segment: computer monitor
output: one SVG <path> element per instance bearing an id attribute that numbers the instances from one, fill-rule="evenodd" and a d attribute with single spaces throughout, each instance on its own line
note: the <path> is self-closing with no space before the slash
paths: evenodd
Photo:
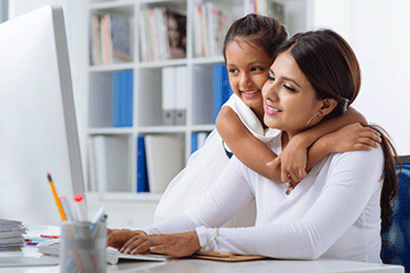
<path id="1" fill-rule="evenodd" d="M 0 24 L 0 218 L 15 219 L 28 223 L 57 225 L 62 222 L 48 182 L 47 173 L 51 174 L 58 196 L 65 196 L 70 199 L 77 193 L 84 193 L 83 177 L 71 79 L 63 12 L 61 7 L 45 6 Z"/>

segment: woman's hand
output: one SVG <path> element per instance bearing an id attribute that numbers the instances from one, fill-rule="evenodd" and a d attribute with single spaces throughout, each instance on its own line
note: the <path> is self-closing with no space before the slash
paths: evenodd
<path id="1" fill-rule="evenodd" d="M 189 256 L 201 249 L 198 237 L 196 231 L 190 232 L 173 234 L 147 235 L 145 233 L 141 233 L 134 236 L 124 244 L 124 245 L 120 250 L 120 252 L 130 254 L 140 254 L 157 253 L 164 254 L 175 257 L 182 257 Z"/>
<path id="2" fill-rule="evenodd" d="M 107 246 L 109 246 L 117 249 L 121 249 L 127 241 L 140 234 L 146 234 L 142 231 L 138 231 L 126 229 L 107 229 Z"/>
<path id="3" fill-rule="evenodd" d="M 358 123 L 354 123 L 346 126 L 333 133 L 327 135 L 322 138 L 326 138 L 328 144 L 331 151 L 334 152 L 339 153 L 351 151 L 359 151 L 357 150 L 369 151 L 373 148 L 378 148 L 381 141 L 380 133 L 373 129 L 369 127 L 365 127 Z"/>

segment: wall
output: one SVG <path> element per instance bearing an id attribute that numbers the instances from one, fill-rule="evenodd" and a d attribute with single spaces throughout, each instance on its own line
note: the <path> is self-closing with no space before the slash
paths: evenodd
<path id="1" fill-rule="evenodd" d="M 344 36 L 354 49 L 360 62 L 362 73 L 362 87 L 360 93 L 353 106 L 365 115 L 369 122 L 378 124 L 385 128 L 392 138 L 400 155 L 410 155 L 410 149 L 410 87 L 408 83 L 410 76 L 410 26 L 408 19 L 410 12 L 410 0 L 314 0 L 314 27 L 329 26 Z"/>

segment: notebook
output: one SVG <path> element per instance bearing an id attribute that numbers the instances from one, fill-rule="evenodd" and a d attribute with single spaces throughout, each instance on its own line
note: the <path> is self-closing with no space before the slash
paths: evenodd
<path id="1" fill-rule="evenodd" d="M 121 260 L 132 260 L 151 261 L 162 262 L 167 261 L 168 256 L 157 254 L 136 255 L 132 254 L 124 254 L 120 252 L 115 248 L 107 247 L 106 252 L 107 250 L 107 263 L 114 265 L 118 263 Z M 40 252 L 44 254 L 56 256 L 60 255 L 59 254 L 59 250 L 60 240 L 56 238 L 55 240 L 51 240 L 39 243 L 37 246 Z"/>

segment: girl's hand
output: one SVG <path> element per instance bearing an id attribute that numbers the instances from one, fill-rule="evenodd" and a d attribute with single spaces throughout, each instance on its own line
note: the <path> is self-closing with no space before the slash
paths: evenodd
<path id="1" fill-rule="evenodd" d="M 201 249 L 198 237 L 196 231 L 191 232 L 172 234 L 148 235 L 141 233 L 133 237 L 129 240 L 124 245 L 120 250 L 120 252 L 130 254 L 141 254 L 156 253 L 165 254 L 169 256 L 178 257 L 182 257 L 189 256 Z"/>
<path id="2" fill-rule="evenodd" d="M 327 141 L 329 148 L 332 152 L 339 153 L 351 151 L 359 151 L 357 150 L 369 151 L 373 148 L 377 148 L 381 145 L 378 144 L 382 141 L 380 137 L 380 133 L 373 129 L 369 127 L 363 127 L 360 123 L 355 123 L 346 126 L 333 133 L 327 135 L 322 138 L 327 138 Z"/>
<path id="3" fill-rule="evenodd" d="M 140 234 L 146 234 L 142 231 L 138 231 L 126 229 L 107 229 L 107 246 L 109 246 L 117 249 L 121 249 L 127 241 Z"/>
<path id="4" fill-rule="evenodd" d="M 298 183 L 307 176 L 306 166 L 307 158 L 307 147 L 304 146 L 302 140 L 300 142 L 296 135 L 289 142 L 286 147 L 278 157 L 274 160 L 267 164 L 273 167 L 280 164 L 281 170 L 281 182 L 285 183 L 288 182 L 293 182 Z"/>

